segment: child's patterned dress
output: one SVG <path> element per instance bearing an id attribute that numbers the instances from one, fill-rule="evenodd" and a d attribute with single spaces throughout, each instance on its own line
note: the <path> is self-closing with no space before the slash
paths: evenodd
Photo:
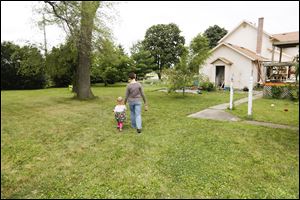
<path id="1" fill-rule="evenodd" d="M 117 122 L 124 122 L 126 118 L 126 116 L 125 111 L 121 111 L 123 112 L 115 112 L 115 118 Z"/>

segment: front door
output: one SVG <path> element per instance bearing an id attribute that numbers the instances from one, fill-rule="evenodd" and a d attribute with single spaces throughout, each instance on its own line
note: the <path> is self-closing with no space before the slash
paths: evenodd
<path id="1" fill-rule="evenodd" d="M 224 88 L 224 83 L 225 85 L 224 81 L 225 73 L 225 66 L 216 66 L 216 80 L 215 82 L 217 87 L 221 87 Z"/>

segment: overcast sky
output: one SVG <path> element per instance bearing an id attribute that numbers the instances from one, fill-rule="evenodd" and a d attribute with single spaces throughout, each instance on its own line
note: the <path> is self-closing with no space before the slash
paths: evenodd
<path id="1" fill-rule="evenodd" d="M 114 34 L 115 42 L 124 46 L 127 52 L 133 43 L 143 39 L 147 29 L 153 25 L 160 24 L 176 23 L 182 32 L 181 34 L 185 37 L 187 45 L 199 32 L 203 33 L 209 26 L 218 25 L 229 31 L 237 26 L 241 21 L 246 20 L 256 24 L 259 17 L 264 17 L 264 30 L 268 33 L 273 34 L 286 32 L 299 31 L 299 1 L 265 1 L 234 2 L 190 1 L 173 1 L 152 1 L 144 2 L 132 1 L 130 2 L 121 2 L 116 5 L 114 10 L 118 12 L 114 15 L 117 20 L 110 24 Z M 23 44 L 27 42 L 43 44 L 43 32 L 36 25 L 33 21 L 34 18 L 32 10 L 32 6 L 44 2 L 16 1 L 1 1 L 1 41 L 12 41 L 19 44 Z M 54 26 L 46 26 L 48 45 L 48 49 L 64 41 L 64 31 Z"/>

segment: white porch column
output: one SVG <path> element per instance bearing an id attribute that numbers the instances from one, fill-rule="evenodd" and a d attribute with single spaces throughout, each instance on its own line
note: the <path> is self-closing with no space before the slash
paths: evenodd
<path id="1" fill-rule="evenodd" d="M 229 107 L 231 111 L 233 107 L 233 77 L 231 78 L 230 87 L 230 106 Z"/>
<path id="2" fill-rule="evenodd" d="M 249 86 L 248 97 L 248 116 L 251 116 L 252 114 L 252 104 L 253 88 L 253 76 L 250 76 Z"/>

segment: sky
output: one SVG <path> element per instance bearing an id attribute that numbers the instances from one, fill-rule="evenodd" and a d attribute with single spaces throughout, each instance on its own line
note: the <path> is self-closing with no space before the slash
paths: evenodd
<path id="1" fill-rule="evenodd" d="M 124 47 L 127 53 L 129 53 L 130 47 L 139 40 L 143 40 L 147 29 L 156 24 L 165 24 L 176 23 L 181 31 L 181 35 L 185 37 L 186 44 L 189 44 L 193 37 L 200 33 L 202 33 L 210 26 L 217 25 L 229 31 L 235 28 L 241 21 L 245 20 L 257 24 L 259 18 L 264 16 L 264 31 L 271 34 L 299 31 L 299 1 L 196 1 L 133 1 L 125 2 L 123 1 L 116 4 L 110 14 L 115 20 L 109 22 L 108 25 L 112 30 L 115 43 L 120 44 Z M 36 16 L 32 10 L 33 6 L 44 2 L 16 1 L 1 1 L 1 41 L 12 41 L 18 44 L 22 45 L 28 42 L 42 45 L 44 40 L 43 31 L 37 27 L 35 22 Z M 48 44 L 47 48 L 50 49 L 54 46 L 64 42 L 65 34 L 63 30 L 55 25 L 46 27 L 47 40 Z"/>

